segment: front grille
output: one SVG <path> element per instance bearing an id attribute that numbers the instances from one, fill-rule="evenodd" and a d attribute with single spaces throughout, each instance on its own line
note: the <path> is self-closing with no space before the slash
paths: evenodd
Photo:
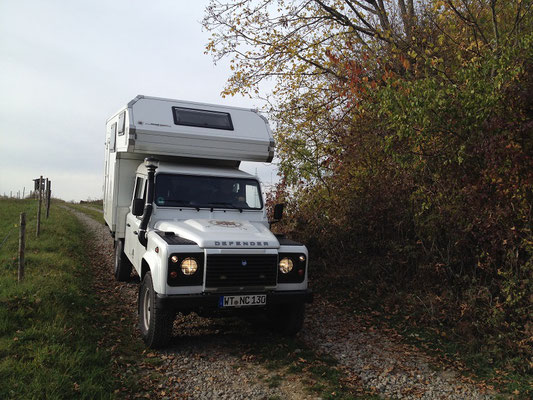
<path id="1" fill-rule="evenodd" d="M 207 255 L 206 287 L 214 288 L 221 287 L 254 287 L 275 286 L 277 274 L 277 255 L 243 255 L 226 254 L 222 255 Z"/>

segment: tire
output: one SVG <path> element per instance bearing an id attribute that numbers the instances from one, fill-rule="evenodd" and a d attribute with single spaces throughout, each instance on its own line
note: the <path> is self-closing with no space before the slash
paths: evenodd
<path id="1" fill-rule="evenodd" d="M 305 311 L 305 303 L 297 303 L 295 304 L 287 304 L 277 307 L 271 315 L 271 319 L 274 324 L 275 330 L 286 336 L 294 336 L 300 331 L 303 326 Z"/>
<path id="2" fill-rule="evenodd" d="M 169 343 L 172 333 L 172 329 L 174 318 L 174 313 L 167 310 L 161 309 L 155 307 L 156 301 L 156 294 L 153 288 L 153 283 L 151 273 L 147 272 L 144 277 L 139 292 L 139 326 L 143 340 L 148 347 L 153 349 L 165 347 Z"/>
<path id="3" fill-rule="evenodd" d="M 115 244 L 115 254 L 114 271 L 114 275 L 117 281 L 125 282 L 129 280 L 131 276 L 132 269 L 132 265 L 130 261 L 127 257 L 124 252 L 124 240 L 117 240 Z"/>

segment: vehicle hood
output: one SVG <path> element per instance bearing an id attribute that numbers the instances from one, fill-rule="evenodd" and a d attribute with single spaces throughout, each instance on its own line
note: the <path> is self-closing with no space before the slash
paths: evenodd
<path id="1" fill-rule="evenodd" d="M 202 219 L 190 219 L 182 221 L 157 221 L 154 228 L 161 231 L 171 232 L 183 238 L 194 241 L 202 248 L 239 248 L 254 249 L 279 248 L 279 243 L 275 236 L 260 222 Z"/>

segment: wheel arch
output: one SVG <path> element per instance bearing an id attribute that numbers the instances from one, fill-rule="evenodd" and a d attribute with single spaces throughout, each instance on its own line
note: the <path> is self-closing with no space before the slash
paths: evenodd
<path id="1" fill-rule="evenodd" d="M 142 281 L 147 272 L 150 271 L 150 267 L 147 261 L 143 257 L 141 267 L 141 273 L 140 280 Z"/>
<path id="2" fill-rule="evenodd" d="M 152 251 L 145 254 L 141 262 L 141 282 L 144 277 L 149 270 L 151 273 L 154 291 L 160 294 L 166 294 L 166 278 L 165 274 L 166 270 L 162 264 L 161 260 L 158 254 Z"/>

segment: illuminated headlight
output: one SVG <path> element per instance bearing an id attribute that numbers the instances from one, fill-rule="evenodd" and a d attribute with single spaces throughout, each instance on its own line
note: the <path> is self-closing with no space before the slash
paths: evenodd
<path id="1" fill-rule="evenodd" d="M 286 257 L 287 258 L 283 258 L 279 263 L 279 270 L 284 274 L 286 274 L 290 272 L 293 268 L 293 263 L 291 259 Z"/>
<path id="2" fill-rule="evenodd" d="M 183 274 L 188 276 L 192 275 L 196 272 L 198 268 L 198 264 L 194 258 L 189 257 L 184 259 L 181 263 L 181 269 L 183 273 Z"/>

